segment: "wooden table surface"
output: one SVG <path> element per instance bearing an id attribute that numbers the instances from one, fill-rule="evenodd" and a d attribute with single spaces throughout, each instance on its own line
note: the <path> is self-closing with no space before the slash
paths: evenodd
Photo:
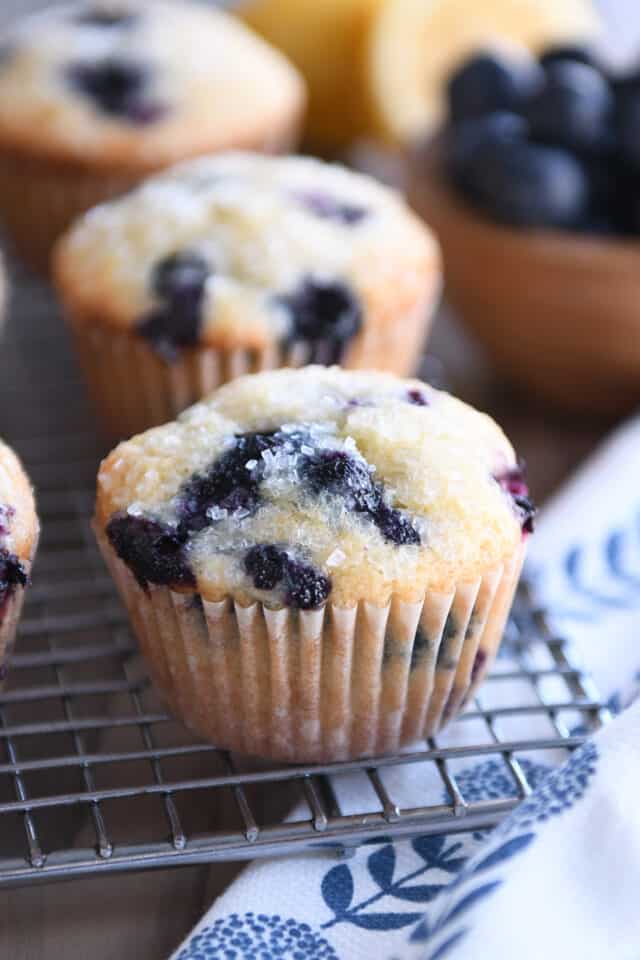
<path id="1" fill-rule="evenodd" d="M 149 960 L 166 957 L 238 870 L 238 865 L 219 865 L 123 876 L 107 877 L 0 892 L 0 957 L 10 960 L 52 960 L 57 957 L 99 960 L 130 958 Z M 522 395 L 494 374 L 479 345 L 473 342 L 446 308 L 442 308 L 436 322 L 425 367 L 430 378 L 443 382 L 454 392 L 497 417 L 528 464 L 532 488 L 538 500 L 544 500 L 611 428 L 611 424 L 559 413 L 540 404 L 534 395 Z M 632 17 L 639 21 L 637 0 L 602 0 L 615 22 L 629 26 Z M 0 25 L 17 11 L 44 6 L 43 0 L 3 0 L 0 11 Z"/>

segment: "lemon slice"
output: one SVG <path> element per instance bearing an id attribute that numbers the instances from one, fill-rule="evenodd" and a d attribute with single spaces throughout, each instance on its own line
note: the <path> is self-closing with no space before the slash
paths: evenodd
<path id="1" fill-rule="evenodd" d="M 385 0 L 249 0 L 239 10 L 240 16 L 269 42 L 284 52 L 304 75 L 309 91 L 309 109 L 307 121 L 307 137 L 322 144 L 343 144 L 358 135 L 366 132 L 367 111 L 365 107 L 365 67 L 367 40 L 374 15 Z"/>
<path id="2" fill-rule="evenodd" d="M 514 43 L 536 52 L 553 43 L 586 40 L 597 34 L 600 24 L 589 0 L 387 0 L 379 6 L 369 28 L 365 70 L 367 87 L 369 121 L 374 132 L 387 141 L 398 143 L 409 142 L 436 128 L 443 118 L 445 81 L 451 71 L 475 50 L 498 43 Z"/>

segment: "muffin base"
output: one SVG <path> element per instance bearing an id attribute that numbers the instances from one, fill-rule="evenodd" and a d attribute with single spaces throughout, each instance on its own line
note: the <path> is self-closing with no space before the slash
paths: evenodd
<path id="1" fill-rule="evenodd" d="M 408 603 L 395 596 L 383 607 L 364 601 L 347 610 L 330 604 L 317 611 L 272 610 L 259 602 L 244 608 L 229 598 L 212 604 L 195 592 L 176 592 L 161 586 L 143 590 L 100 532 L 96 530 L 100 546 L 127 609 L 155 685 L 176 716 L 196 734 L 228 750 L 290 762 L 331 762 L 390 752 L 439 730 L 473 694 L 495 658 L 524 560 L 524 542 L 504 564 L 471 583 L 461 583 L 447 594 L 428 592 L 420 602 Z"/>
<path id="2" fill-rule="evenodd" d="M 15 150 L 0 143 L 0 215 L 11 235 L 16 251 L 31 268 L 42 274 L 49 274 L 51 254 L 56 241 L 80 215 L 95 206 L 124 194 L 148 177 L 160 171 L 165 165 L 136 170 L 96 169 L 78 163 L 33 155 L 25 150 Z M 227 149 L 244 149 L 267 153 L 286 153 L 298 143 L 301 118 L 297 115 L 281 127 L 259 137 L 247 138 L 246 142 L 229 144 Z"/>
<path id="3" fill-rule="evenodd" d="M 329 344 L 299 343 L 289 347 L 276 344 L 260 348 L 221 348 L 202 346 L 185 349 L 174 364 L 166 363 L 143 338 L 131 332 L 108 328 L 103 322 L 67 313 L 83 373 L 98 417 L 107 435 L 116 440 L 126 438 L 168 421 L 221 385 L 245 374 L 287 367 L 303 367 L 310 363 L 330 364 L 336 362 L 349 369 L 380 369 L 406 377 L 417 369 L 439 291 L 439 283 L 434 279 L 433 289 L 420 304 L 391 324 L 385 317 L 379 325 L 372 316 L 365 331 L 337 357 Z"/>

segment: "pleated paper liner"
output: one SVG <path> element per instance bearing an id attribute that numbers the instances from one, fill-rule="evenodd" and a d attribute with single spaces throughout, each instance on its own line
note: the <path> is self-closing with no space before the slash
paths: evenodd
<path id="1" fill-rule="evenodd" d="M 389 752 L 441 729 L 473 694 L 496 656 L 524 559 L 524 543 L 507 562 L 472 583 L 459 584 L 447 594 L 427 592 L 420 603 L 410 604 L 394 598 L 384 608 L 365 601 L 345 610 L 330 603 L 317 611 L 271 610 L 259 602 L 244 608 L 230 599 L 215 603 L 205 601 L 196 593 L 180 593 L 161 586 L 142 590 L 125 564 L 119 560 L 101 532 L 97 531 L 101 549 L 126 605 L 154 682 L 175 715 L 197 734 L 219 746 L 241 753 L 291 762 L 330 762 Z"/>
<path id="2" fill-rule="evenodd" d="M 42 275 L 49 272 L 51 253 L 56 241 L 80 215 L 95 206 L 124 194 L 157 171 L 129 171 L 123 172 L 95 169 L 80 163 L 57 161 L 8 148 L 0 149 L 0 215 L 11 236 L 16 249 L 25 262 Z M 296 115 L 289 118 L 279 127 L 258 138 L 254 136 L 243 141 L 228 145 L 228 149 L 252 150 L 272 154 L 286 153 L 295 148 L 299 138 L 301 118 Z"/>
<path id="3" fill-rule="evenodd" d="M 289 345 L 277 343 L 256 349 L 225 349 L 202 346 L 182 350 L 175 363 L 168 363 L 159 356 L 150 344 L 134 332 L 117 330 L 69 313 L 68 318 L 82 370 L 98 416 L 107 435 L 114 439 L 128 438 L 149 428 L 169 421 L 216 388 L 242 375 L 287 367 L 301 367 L 311 363 L 327 365 L 338 363 L 349 369 L 379 369 L 403 375 L 413 372 L 418 364 L 437 295 L 437 283 L 434 290 L 412 310 L 381 331 L 372 317 L 363 333 L 343 350 L 326 340 Z"/>

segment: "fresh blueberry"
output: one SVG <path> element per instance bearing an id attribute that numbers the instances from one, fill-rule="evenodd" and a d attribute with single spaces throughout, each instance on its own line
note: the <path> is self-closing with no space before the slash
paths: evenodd
<path id="1" fill-rule="evenodd" d="M 454 182 L 473 199 L 475 176 L 477 169 L 482 163 L 485 151 L 490 156 L 496 151 L 515 142 L 524 142 L 528 136 L 528 125 L 520 116 L 504 111 L 499 111 L 480 117 L 464 121 L 449 128 L 444 139 L 444 158 L 448 174 Z"/>
<path id="2" fill-rule="evenodd" d="M 117 513 L 109 522 L 106 530 L 109 541 L 119 557 L 130 569 L 141 587 L 145 588 L 150 584 L 169 586 L 195 586 L 195 578 L 190 568 L 186 555 L 185 538 L 172 527 L 146 518 Z"/>
<path id="3" fill-rule="evenodd" d="M 338 362 L 344 347 L 359 331 L 363 321 L 361 305 L 353 292 L 343 283 L 306 278 L 298 288 L 289 294 L 279 296 L 276 301 L 286 308 L 291 316 L 292 328 L 288 338 L 292 342 L 322 343 L 330 345 L 331 353 L 327 358 L 327 362 Z"/>
<path id="4" fill-rule="evenodd" d="M 553 64 L 562 62 L 580 63 L 591 67 L 595 69 L 599 69 L 599 64 L 598 59 L 592 50 L 588 47 L 576 44 L 562 44 L 552 46 L 546 49 L 539 58 L 540 65 L 546 68 Z"/>
<path id="5" fill-rule="evenodd" d="M 329 194 L 318 191 L 300 191 L 293 195 L 300 204 L 316 216 L 322 219 L 336 220 L 347 225 L 354 225 L 365 219 L 368 215 L 367 209 L 359 205 L 343 202 Z"/>
<path id="6" fill-rule="evenodd" d="M 533 139 L 540 142 L 580 151 L 610 152 L 613 145 L 614 98 L 612 90 L 606 78 L 597 70 L 583 63 L 568 61 L 557 61 L 550 64 L 545 71 L 545 83 L 530 100 L 524 113 L 529 122 Z"/>
<path id="7" fill-rule="evenodd" d="M 105 113 L 128 121 L 138 125 L 148 125 L 162 118 L 166 111 L 161 105 L 150 100 L 146 96 L 149 79 L 149 72 L 140 65 L 115 59 L 106 59 L 101 61 L 77 63 L 69 67 L 67 75 L 70 83 L 75 89 L 92 98 L 95 104 Z"/>
<path id="8" fill-rule="evenodd" d="M 190 251 L 182 251 L 167 257 L 156 266 L 152 278 L 152 290 L 161 302 L 137 326 L 138 333 L 151 342 L 157 352 L 168 362 L 175 362 L 180 349 L 198 343 L 201 321 L 201 311 L 206 282 L 212 271 L 208 263 L 197 253 Z"/>
<path id="9" fill-rule="evenodd" d="M 502 110 L 518 112 L 542 82 L 542 71 L 536 62 L 528 59 L 509 61 L 491 53 L 478 53 L 462 65 L 450 78 L 447 89 L 450 120 L 454 123 Z"/>
<path id="10" fill-rule="evenodd" d="M 213 507 L 225 511 L 229 514 L 245 514 L 253 512 L 260 502 L 260 484 L 264 475 L 263 452 L 275 450 L 286 441 L 286 434 L 275 433 L 250 433 L 237 436 L 234 444 L 229 450 L 216 460 L 205 474 L 193 478 L 180 489 L 177 499 L 179 526 L 182 535 L 186 537 L 203 529 L 212 523 L 210 512 Z M 253 469 L 248 468 L 246 464 L 253 464 Z"/>
<path id="11" fill-rule="evenodd" d="M 246 555 L 244 561 L 245 572 L 252 578 L 255 588 L 262 590 L 273 590 L 284 578 L 287 567 L 288 559 L 287 554 L 273 545 L 259 545 L 250 549 Z"/>
<path id="12" fill-rule="evenodd" d="M 589 203 L 589 183 L 584 169 L 579 160 L 567 150 L 533 143 L 514 141 L 503 145 L 485 146 L 479 154 L 474 168 L 467 171 L 468 190 L 467 195 L 493 219 L 511 225 L 533 227 L 573 227 L 583 219 Z"/>
<path id="13" fill-rule="evenodd" d="M 326 494 L 343 499 L 346 507 L 356 513 L 364 515 L 376 525 L 384 539 L 397 545 L 421 544 L 420 536 L 407 517 L 398 510 L 385 504 L 383 485 L 374 482 L 366 463 L 340 451 L 324 450 L 304 458 L 301 468 L 301 476 L 315 495 Z"/>
<path id="14" fill-rule="evenodd" d="M 309 610 L 318 608 L 327 600 L 332 588 L 331 580 L 312 566 L 307 564 L 289 560 L 286 572 L 287 589 L 286 594 L 286 601 L 290 606 L 303 610 Z"/>
<path id="15" fill-rule="evenodd" d="M 101 28 L 127 28 L 133 26 L 135 22 L 139 19 L 139 15 L 132 11 L 121 9 L 112 9 L 97 7 L 78 12 L 74 17 L 74 22 L 82 26 L 96 27 Z"/>
<path id="16" fill-rule="evenodd" d="M 407 401 L 411 404 L 416 406 L 425 407 L 429 406 L 429 402 L 424 392 L 417 389 L 412 389 L 407 392 Z"/>
<path id="17" fill-rule="evenodd" d="M 517 466 L 494 477 L 505 492 L 511 496 L 521 522 L 523 532 L 531 534 L 534 530 L 534 519 L 538 511 L 530 498 L 524 463 L 521 463 Z"/>
<path id="18" fill-rule="evenodd" d="M 640 80 L 621 88 L 616 98 L 616 131 L 620 154 L 623 160 L 636 172 L 640 172 Z"/>
<path id="19" fill-rule="evenodd" d="M 619 156 L 593 156 L 585 158 L 583 164 L 589 180 L 590 198 L 585 217 L 579 227 L 585 232 L 601 236 L 626 235 L 636 233 L 636 225 L 632 199 L 638 195 L 637 176 L 632 167 Z"/>

